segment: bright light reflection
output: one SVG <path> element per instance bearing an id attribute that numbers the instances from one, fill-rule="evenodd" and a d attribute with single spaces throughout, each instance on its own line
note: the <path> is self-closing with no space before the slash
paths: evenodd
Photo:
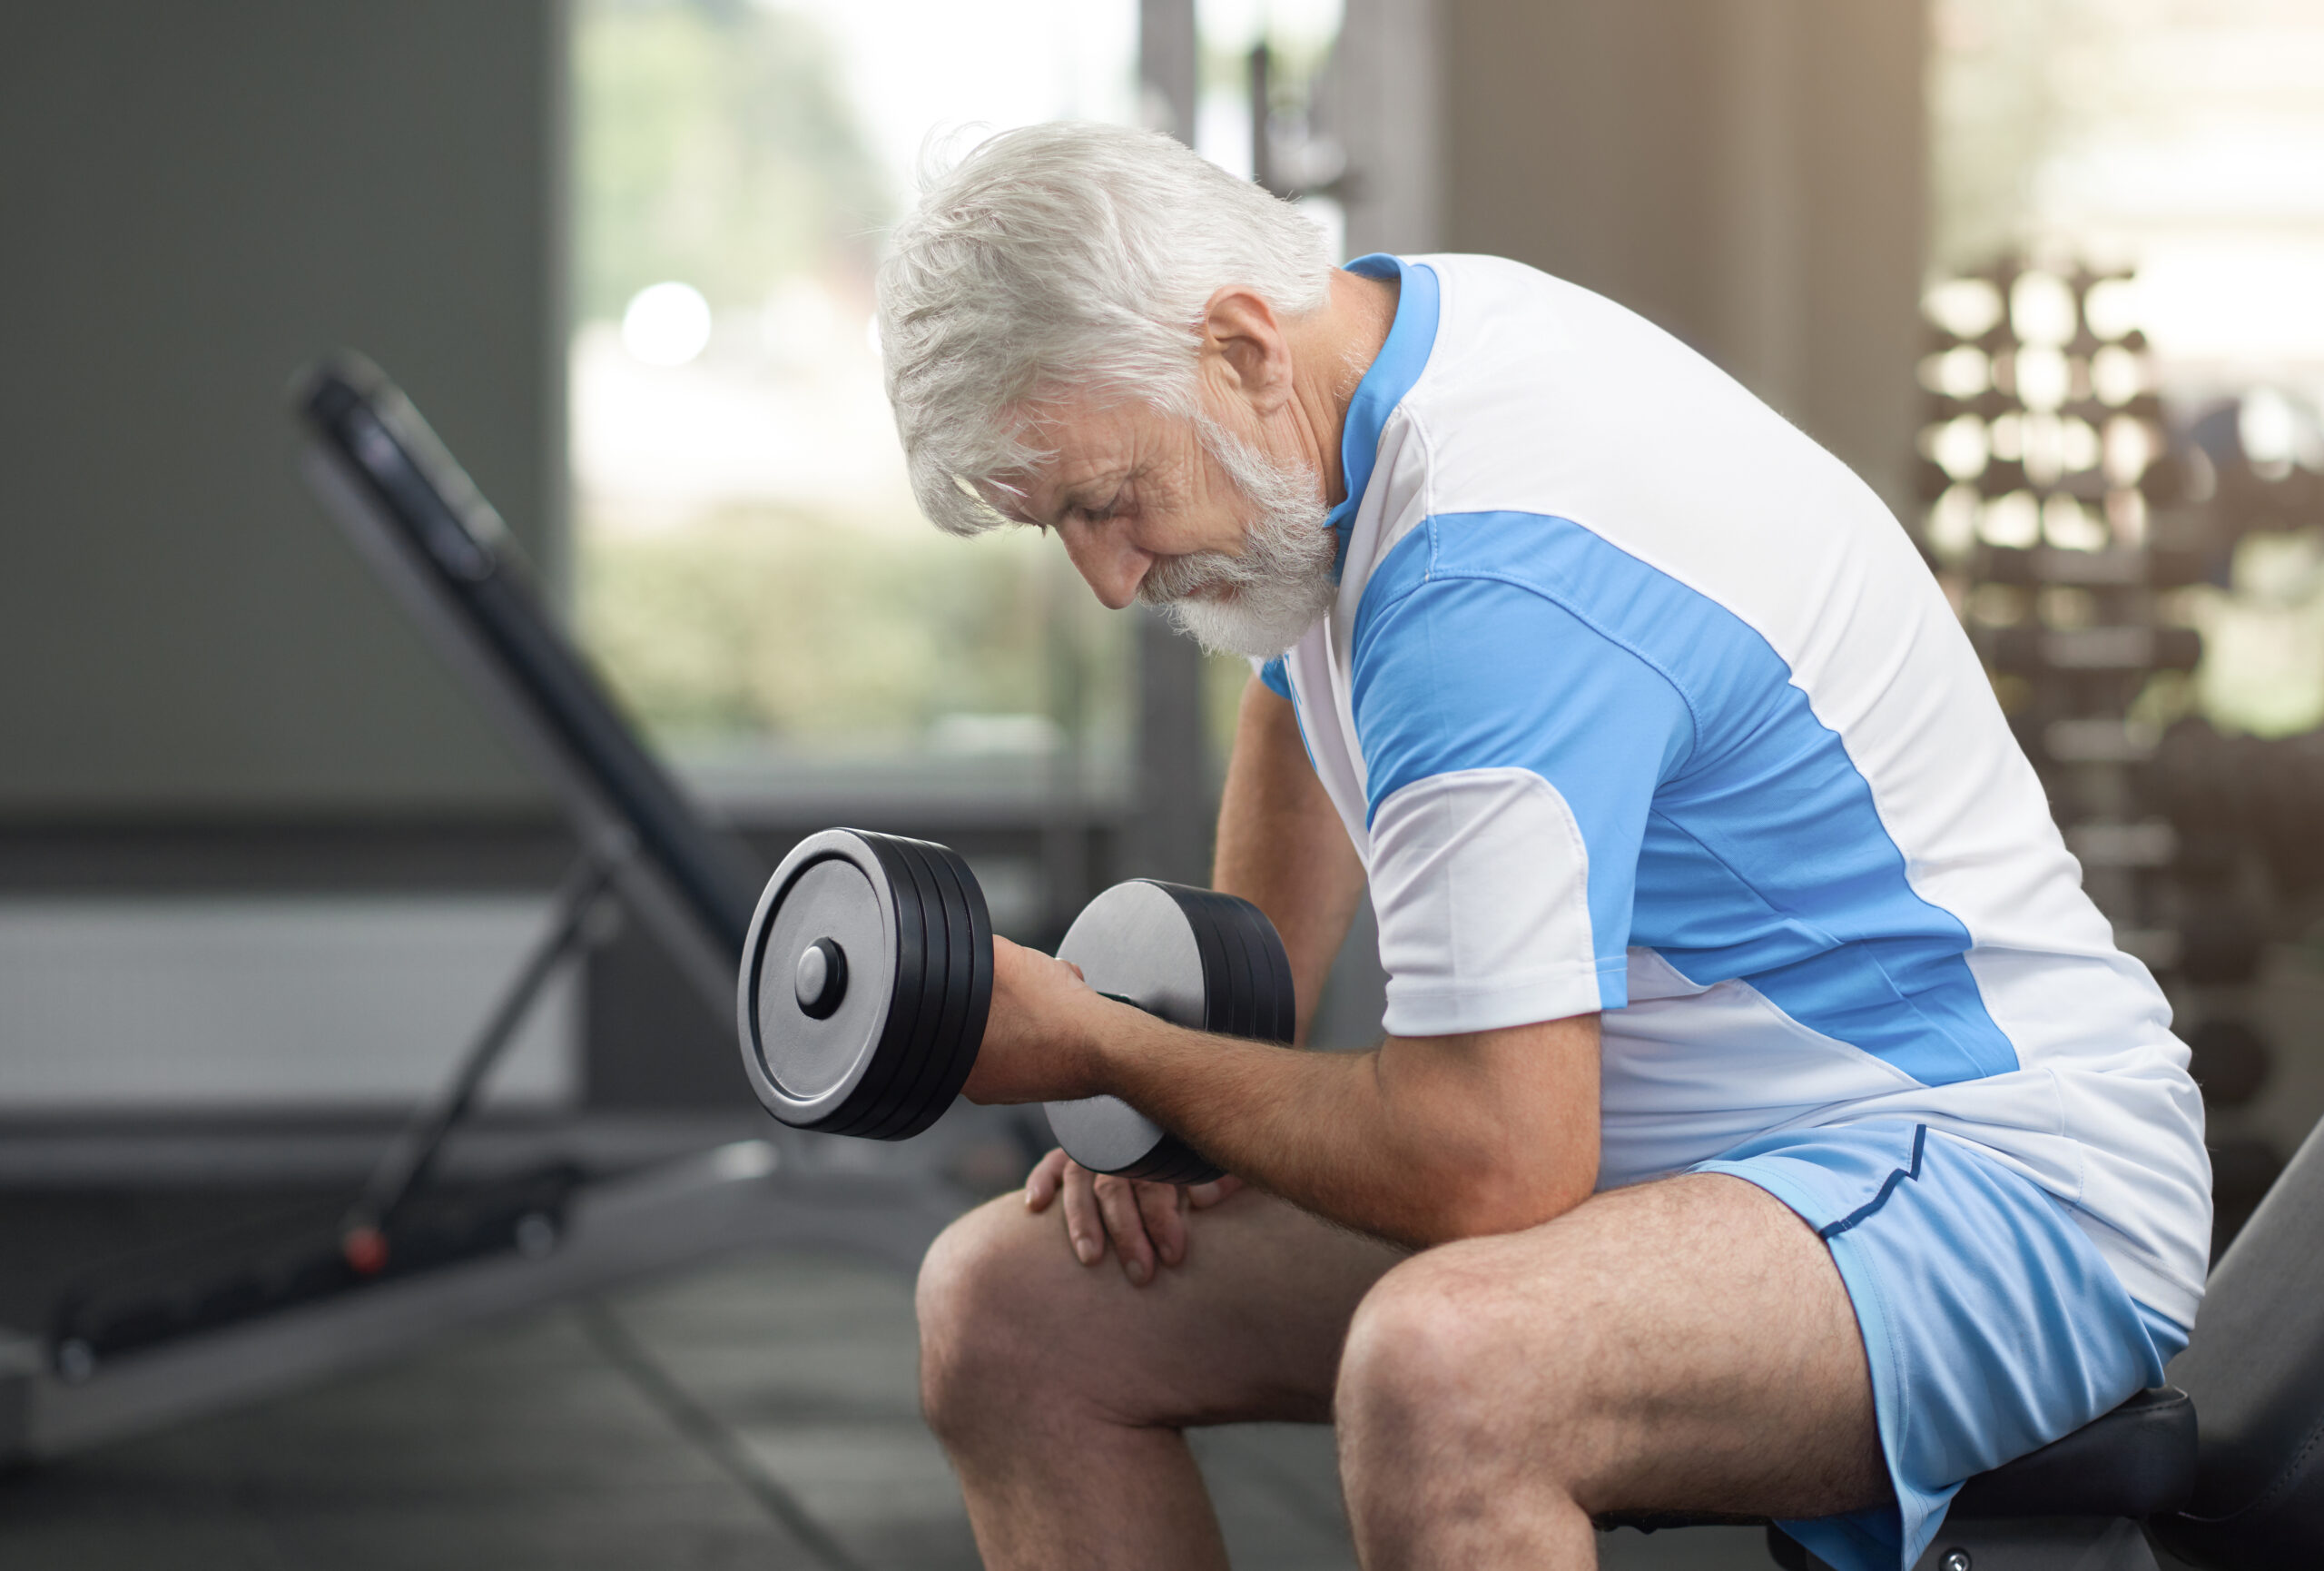
<path id="1" fill-rule="evenodd" d="M 1977 339 L 2000 320 L 2004 307 L 2000 293 L 1990 282 L 1981 279 L 1966 278 L 1948 281 L 1931 289 L 1925 301 L 1925 309 L 1931 320 L 1949 332 L 1965 339 Z"/>
<path id="2" fill-rule="evenodd" d="M 2289 464 L 2295 457 L 2299 436 L 2298 419 L 2291 403 L 2277 389 L 2262 386 L 2245 395 L 2239 411 L 2239 438 L 2244 453 L 2256 466 L 2270 467 Z"/>
<path id="3" fill-rule="evenodd" d="M 2076 321 L 2075 299 L 2071 287 L 2056 275 L 2032 270 L 2019 276 L 2013 286 L 2010 305 L 2011 322 L 2020 341 L 2029 345 L 2052 346 L 2063 345 L 2073 337 Z"/>
<path id="4" fill-rule="evenodd" d="M 712 334 L 712 310 L 701 292 L 686 283 L 673 281 L 654 284 L 639 291 L 625 307 L 621 328 L 622 344 L 633 357 L 647 364 L 667 367 L 682 366 L 696 359 L 706 346 Z"/>
<path id="5" fill-rule="evenodd" d="M 2037 343 L 2018 351 L 2014 364 L 2015 387 L 2018 397 L 2032 410 L 2053 410 L 2065 401 L 2070 389 L 2071 371 L 2065 357 L 2053 347 Z"/>

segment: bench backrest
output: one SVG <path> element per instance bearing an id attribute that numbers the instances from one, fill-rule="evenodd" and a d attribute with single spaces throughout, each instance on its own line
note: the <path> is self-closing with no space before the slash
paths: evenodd
<path id="1" fill-rule="evenodd" d="M 721 1020 L 730 1019 L 743 941 L 763 874 L 733 839 L 714 829 L 640 741 L 635 729 L 544 604 L 507 528 L 407 399 L 373 365 L 355 355 L 340 355 L 309 371 L 297 386 L 296 409 L 310 440 L 305 465 L 309 480 L 355 545 L 558 797 L 582 844 L 620 862 L 616 883 Z"/>
<path id="2" fill-rule="evenodd" d="M 2309 1136 L 2213 1271 L 2190 1346 L 2170 1367 L 2169 1379 L 2192 1397 L 2201 1431 L 2195 1493 L 2182 1512 L 2153 1523 L 2159 1536 L 2181 1557 L 2218 1571 L 2310 1571 L 2324 1564 L 2324 1124 Z"/>

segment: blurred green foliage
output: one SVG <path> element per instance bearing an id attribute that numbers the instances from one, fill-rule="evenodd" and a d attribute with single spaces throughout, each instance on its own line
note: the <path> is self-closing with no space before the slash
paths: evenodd
<path id="1" fill-rule="evenodd" d="M 693 284 L 718 309 L 758 304 L 780 275 L 840 265 L 867 275 L 880 231 L 891 215 L 885 181 L 842 100 L 831 48 L 808 18 L 761 5 L 713 0 L 584 0 L 576 15 L 576 309 L 581 320 L 616 318 L 637 290 L 671 278 Z"/>
<path id="2" fill-rule="evenodd" d="M 948 716 L 1043 716 L 1082 758 L 1118 755 L 1127 746 L 1132 657 L 1128 618 L 1102 610 L 1052 542 L 1013 529 L 963 542 L 893 512 L 869 485 L 861 510 L 737 503 L 685 516 L 616 517 L 607 499 L 577 497 L 575 576 L 580 634 L 623 701 L 663 746 L 766 740 L 785 752 L 850 756 L 925 750 Z M 579 0 L 574 12 L 576 321 L 615 321 L 638 290 L 670 279 L 694 285 L 723 317 L 761 310 L 783 281 L 811 276 L 836 298 L 867 299 L 881 232 L 895 214 L 892 189 L 845 99 L 837 54 L 809 17 L 748 0 Z M 1213 663 L 1212 691 L 1239 691 L 1241 662 Z M 1232 729 L 1232 702 L 1211 710 Z"/>
<path id="3" fill-rule="evenodd" d="M 604 516 L 586 495 L 580 499 L 576 572 L 581 632 L 625 702 L 663 742 L 755 736 L 812 750 L 876 751 L 915 746 L 945 714 L 1045 713 L 1057 685 L 1048 584 L 1031 537 L 960 542 L 897 519 L 819 516 L 773 506 L 734 506 L 649 525 Z M 720 313 L 755 311 L 783 279 L 809 275 L 867 294 L 879 232 L 891 215 L 889 185 L 842 96 L 837 58 L 809 17 L 740 0 L 583 0 L 576 13 L 576 312 L 581 321 L 617 319 L 638 289 L 669 279 L 694 285 Z"/>
<path id="4" fill-rule="evenodd" d="M 623 697 L 665 739 L 758 732 L 812 746 L 892 747 L 914 743 L 936 718 L 950 713 L 1040 712 L 1047 706 L 1049 615 L 1037 537 L 1010 534 L 965 543 L 943 536 L 876 533 L 833 520 L 756 509 L 724 511 L 661 532 L 585 530 L 580 538 L 580 625 Z"/>

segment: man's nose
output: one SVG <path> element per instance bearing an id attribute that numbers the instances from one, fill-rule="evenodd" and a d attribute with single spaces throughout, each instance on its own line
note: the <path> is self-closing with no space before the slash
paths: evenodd
<path id="1" fill-rule="evenodd" d="M 1059 530 L 1070 560 L 1103 605 L 1111 609 L 1123 609 L 1134 601 L 1139 584 L 1154 561 L 1153 555 L 1133 545 L 1117 529 L 1067 528 Z"/>

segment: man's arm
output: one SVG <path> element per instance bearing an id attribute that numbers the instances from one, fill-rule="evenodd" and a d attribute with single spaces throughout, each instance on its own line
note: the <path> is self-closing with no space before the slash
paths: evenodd
<path id="1" fill-rule="evenodd" d="M 1417 1246 L 1526 1228 L 1563 1213 L 1592 1192 L 1599 1158 L 1599 1026 L 1595 1013 L 1463 1035 L 1392 1039 L 1367 1053 L 1320 1053 L 1205 1033 L 1167 1023 L 1092 992 L 1068 964 L 1005 942 L 997 944 L 994 1003 L 984 1044 L 966 1090 L 973 1101 L 1007 1102 L 1113 1094 L 1131 1102 L 1231 1171 L 1317 1214 L 1367 1234 Z"/>
<path id="2" fill-rule="evenodd" d="M 1460 1036 L 1390 1040 L 1367 1053 L 1298 1055 L 1236 1041 L 1143 1028 L 1152 1021 L 1108 1022 L 1099 1038 L 1108 1086 L 1238 1174 L 1311 1211 L 1365 1233 L 1417 1247 L 1535 1226 L 1580 1204 L 1593 1190 L 1598 1162 L 1598 1021 L 1593 1015 Z"/>
<path id="3" fill-rule="evenodd" d="M 1111 1092 L 1141 1107 L 1238 1174 L 1354 1230 L 1416 1244 L 1522 1228 L 1559 1214 L 1591 1192 L 1597 1168 L 1597 1017 L 1590 1015 L 1462 1036 L 1392 1040 L 1372 1053 L 1313 1055 L 1187 1031 L 1096 996 L 1058 962 L 1004 943 L 998 946 L 993 1024 L 967 1091 L 973 1101 L 1014 1102 Z M 1291 704 L 1255 680 L 1245 692 L 1222 808 L 1215 885 L 1260 904 L 1281 931 L 1294 972 L 1302 1037 L 1363 887 L 1363 867 L 1307 758 Z M 1085 1263 L 1099 1258 L 1102 1233 L 1114 1233 L 1136 1282 L 1184 1252 L 1181 1219 L 1141 1186 L 1102 1178 L 1092 1193 L 1079 1193 L 1068 1163 L 1038 1169 L 1027 1193 L 1036 1210 L 1065 1192 L 1070 1233 Z"/>
<path id="4" fill-rule="evenodd" d="M 1285 1112 L 1292 1129 L 1271 1131 L 1265 1111 L 1281 1072 L 1265 1055 L 1242 1063 L 1229 1052 L 1187 1082 L 1167 1084 L 1172 1044 L 1124 1045 L 1128 1061 L 1115 1071 L 1140 1086 L 1118 1092 L 1242 1175 L 1316 1212 L 1373 1234 L 1417 1244 L 1528 1226 L 1578 1203 L 1594 1187 L 1598 1141 L 1598 1023 L 1594 1015 L 1467 1036 L 1391 1040 L 1379 1051 L 1345 1059 L 1359 1069 L 1311 1075 L 1314 1102 Z M 1254 902 L 1275 922 L 1290 958 L 1298 1004 L 1298 1041 L 1305 1042 L 1330 967 L 1344 941 L 1364 882 L 1361 862 L 1306 754 L 1293 705 L 1254 677 L 1244 693 L 1221 807 L 1213 886 Z M 1302 1129 L 1334 1131 L 1315 1150 L 1302 1151 Z M 1494 1117 L 1479 1110 L 1543 1110 L 1547 1119 Z M 1250 1148 L 1248 1161 L 1226 1157 L 1227 1145 Z M 1347 1139 L 1353 1126 L 1366 1126 L 1372 1140 Z M 1216 1054 L 1216 1040 L 1195 1051 Z"/>
<path id="5" fill-rule="evenodd" d="M 1237 726 L 1222 797 L 1212 886 L 1259 905 L 1281 934 L 1290 961 L 1297 1006 L 1297 1041 L 1305 1042 L 1324 983 L 1352 920 L 1364 881 L 1362 864 L 1305 752 L 1293 705 L 1255 677 L 1248 683 L 1239 706 Z"/>

